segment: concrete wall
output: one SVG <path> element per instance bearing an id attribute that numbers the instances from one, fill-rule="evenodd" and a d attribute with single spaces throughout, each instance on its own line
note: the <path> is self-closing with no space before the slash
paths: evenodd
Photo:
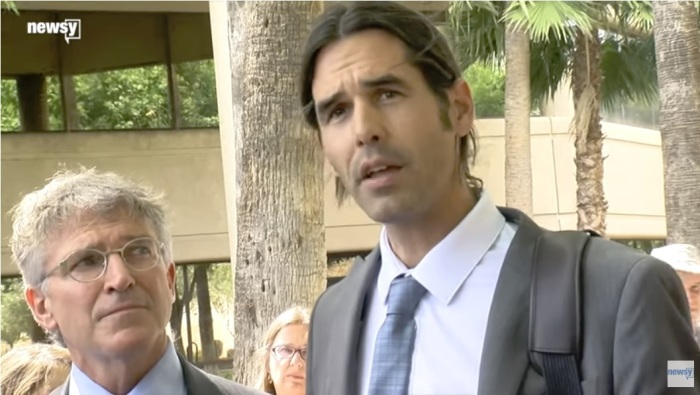
<path id="1" fill-rule="evenodd" d="M 8 257 L 7 240 L 11 233 L 11 225 L 7 212 L 18 200 L 19 196 L 37 188 L 63 164 L 72 168 L 79 164 L 104 170 L 111 170 L 149 183 L 166 192 L 172 213 L 170 217 L 174 234 L 175 255 L 179 261 L 227 260 L 229 256 L 219 142 L 217 130 L 202 130 L 180 131 L 169 130 L 148 132 L 100 132 L 27 134 L 2 134 L 2 166 L 1 170 L 2 196 L 2 275 L 12 271 Z"/>
<path id="2" fill-rule="evenodd" d="M 229 260 L 229 254 L 220 141 L 217 129 L 203 130 L 173 130 L 137 132 L 14 133 L 2 135 L 1 189 L 2 227 L 2 275 L 17 273 L 11 261 L 7 241 L 11 233 L 11 224 L 7 212 L 18 200 L 20 196 L 40 186 L 63 164 L 71 168 L 79 164 L 118 172 L 149 183 L 166 192 L 170 206 L 176 260 L 180 262 Z M 606 161 L 605 188 L 610 207 L 608 219 L 609 235 L 614 238 L 665 238 L 662 165 L 659 134 L 655 131 L 604 123 Z M 576 227 L 573 146 L 568 133 L 568 120 L 564 118 L 532 118 L 532 159 L 535 220 L 544 226 L 553 229 L 572 229 Z M 368 250 L 374 246 L 380 229 L 352 201 L 338 208 L 335 201 L 331 173 L 327 170 L 325 213 L 327 251 L 332 252 Z M 478 121 L 477 126 L 480 146 L 475 173 L 484 179 L 486 187 L 497 203 L 503 204 L 505 198 L 503 119 Z"/>

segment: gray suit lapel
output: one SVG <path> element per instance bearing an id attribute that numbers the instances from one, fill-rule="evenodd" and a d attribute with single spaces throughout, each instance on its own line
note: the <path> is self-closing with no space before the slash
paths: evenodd
<path id="1" fill-rule="evenodd" d="M 180 362 L 182 369 L 185 386 L 187 390 L 187 395 L 199 395 L 203 394 L 220 395 L 226 395 L 201 371 L 197 369 L 191 364 L 181 355 L 178 352 L 178 358 Z"/>
<path id="2" fill-rule="evenodd" d="M 479 376 L 479 395 L 506 394 L 516 394 L 520 386 L 529 364 L 527 346 L 529 319 L 531 263 L 534 252 L 536 241 L 542 230 L 528 217 L 516 210 L 499 208 L 509 222 L 516 222 L 519 226 L 504 261 L 495 292 L 488 320 Z"/>
<path id="3" fill-rule="evenodd" d="M 349 273 L 335 295 L 336 299 L 329 305 L 337 306 L 338 310 L 331 325 L 331 333 L 335 334 L 337 341 L 332 344 L 336 349 L 326 354 L 330 357 L 329 366 L 333 369 L 337 369 L 337 375 L 334 379 L 339 384 L 334 384 L 332 388 L 342 388 L 345 392 L 333 395 L 356 395 L 358 391 L 358 366 L 359 362 L 358 355 L 359 340 L 363 326 L 363 311 L 367 295 L 376 281 L 380 264 L 380 256 L 379 249 L 375 248 L 364 260 L 358 256 Z"/>

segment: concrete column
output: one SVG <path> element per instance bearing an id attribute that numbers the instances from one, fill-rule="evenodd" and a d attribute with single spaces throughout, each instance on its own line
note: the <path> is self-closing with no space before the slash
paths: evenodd
<path id="1" fill-rule="evenodd" d="M 17 89 L 19 105 L 21 131 L 45 131 L 49 129 L 49 125 L 46 76 L 40 74 L 25 74 L 17 77 Z"/>

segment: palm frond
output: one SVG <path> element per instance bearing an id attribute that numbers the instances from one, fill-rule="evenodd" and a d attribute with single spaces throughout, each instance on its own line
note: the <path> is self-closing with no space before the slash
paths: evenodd
<path id="1" fill-rule="evenodd" d="M 524 0 L 510 3 L 503 15 L 503 21 L 511 23 L 516 27 L 528 32 L 533 42 L 548 40 L 553 37 L 559 40 L 563 40 L 575 36 L 577 28 L 586 34 L 591 34 L 594 27 L 594 20 L 591 16 L 597 8 L 594 2 L 586 1 L 569 2 L 559 1 L 542 2 L 530 0 Z"/>
<path id="2" fill-rule="evenodd" d="M 449 9 L 449 21 L 457 52 L 461 59 L 463 70 L 475 62 L 487 64 L 495 68 L 503 68 L 505 49 L 505 22 L 513 23 L 518 27 L 524 28 L 531 35 L 531 96 L 534 104 L 538 105 L 555 94 L 562 82 L 571 73 L 574 47 L 574 35 L 579 29 L 585 34 L 590 34 L 598 29 L 603 31 L 601 62 L 603 79 L 601 89 L 601 106 L 607 110 L 615 109 L 631 101 L 648 104 L 656 103 L 658 96 L 652 31 L 653 19 L 650 1 L 622 1 L 538 2 L 531 0 L 515 0 L 509 3 L 481 1 L 455 1 Z"/>
<path id="3" fill-rule="evenodd" d="M 504 8 L 504 3 L 483 1 L 455 1 L 448 10 L 448 20 L 453 42 L 463 71 L 476 61 L 497 62 L 505 55 L 505 30 L 503 24 L 499 22 Z"/>
<path id="4" fill-rule="evenodd" d="M 609 2 L 603 7 L 601 7 L 601 13 L 597 17 L 598 27 L 602 30 L 629 38 L 643 38 L 652 34 L 653 24 L 653 14 L 650 1 L 640 0 L 625 0 L 627 1 Z"/>
<path id="5" fill-rule="evenodd" d="M 2 8 L 6 9 L 19 16 L 19 12 L 16 5 L 14 1 L 8 0 L 2 0 L 1 5 L 2 5 L 1 9 Z"/>
<path id="6" fill-rule="evenodd" d="M 560 87 L 561 81 L 569 75 L 572 65 L 574 46 L 574 40 L 570 37 L 557 38 L 552 31 L 548 39 L 531 43 L 531 59 L 530 63 L 531 81 L 531 96 L 534 105 L 540 106 L 544 100 L 551 99 Z"/>
<path id="7" fill-rule="evenodd" d="M 658 85 L 656 69 L 656 61 L 654 49 L 654 41 L 652 36 L 640 39 L 628 39 L 613 35 L 607 35 L 602 41 L 601 68 L 603 79 L 601 89 L 602 105 L 605 110 L 611 111 L 619 108 L 632 101 L 642 104 L 650 105 L 658 102 Z"/>

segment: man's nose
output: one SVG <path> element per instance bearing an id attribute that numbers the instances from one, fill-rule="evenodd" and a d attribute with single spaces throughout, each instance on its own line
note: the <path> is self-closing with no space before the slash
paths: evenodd
<path id="1" fill-rule="evenodd" d="M 134 278 L 130 269 L 119 253 L 111 253 L 107 258 L 107 265 L 105 275 L 105 287 L 107 291 L 123 292 L 129 288 L 134 284 Z"/>
<path id="2" fill-rule="evenodd" d="M 361 101 L 355 105 L 352 123 L 353 132 L 358 146 L 366 145 L 378 142 L 379 141 L 384 138 L 385 132 L 381 114 L 374 104 Z"/>

